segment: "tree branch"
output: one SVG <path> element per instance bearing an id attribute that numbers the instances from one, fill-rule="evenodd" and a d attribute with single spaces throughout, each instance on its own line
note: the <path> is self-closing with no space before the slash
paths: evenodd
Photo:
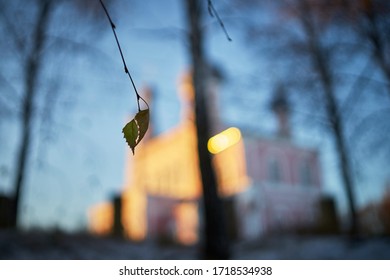
<path id="1" fill-rule="evenodd" d="M 133 79 L 128 69 L 118 38 L 115 29 L 117 28 L 116 27 L 110 16 L 108 11 L 102 0 L 99 0 L 104 11 L 108 19 L 115 38 L 120 54 L 124 67 L 125 72 L 128 76 L 130 80 L 136 95 L 138 108 L 139 113 L 141 110 L 139 100 L 141 99 L 146 105 L 149 109 L 149 106 L 147 102 L 140 95 L 137 90 Z"/>
<path id="2" fill-rule="evenodd" d="M 215 16 L 222 29 L 225 34 L 228 41 L 232 41 L 232 40 L 227 31 L 225 27 L 223 22 L 220 17 L 211 0 L 208 0 L 208 9 L 210 16 L 214 17 Z"/>

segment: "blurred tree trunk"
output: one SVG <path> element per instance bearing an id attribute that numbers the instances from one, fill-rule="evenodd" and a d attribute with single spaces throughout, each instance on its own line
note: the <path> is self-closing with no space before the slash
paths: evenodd
<path id="1" fill-rule="evenodd" d="M 300 20 L 304 31 L 307 37 L 308 50 L 312 65 L 313 68 L 318 74 L 324 94 L 325 108 L 329 118 L 335 142 L 337 154 L 341 170 L 341 176 L 347 197 L 350 219 L 350 226 L 349 231 L 352 236 L 358 234 L 358 223 L 356 211 L 354 188 L 354 185 L 351 172 L 350 162 L 345 135 L 345 130 L 343 125 L 342 118 L 337 103 L 335 91 L 335 83 L 332 74 L 332 69 L 327 60 L 326 52 L 322 47 L 320 42 L 319 33 L 315 31 L 310 5 L 306 0 L 302 0 L 299 5 L 300 9 Z"/>
<path id="2" fill-rule="evenodd" d="M 22 103 L 22 113 L 21 140 L 18 148 L 15 175 L 14 188 L 15 192 L 14 197 L 14 212 L 12 224 L 16 228 L 20 214 L 20 203 L 22 191 L 26 180 L 28 156 L 32 144 L 31 139 L 32 125 L 34 114 L 34 100 L 37 93 L 37 85 L 39 80 L 43 57 L 42 58 L 42 53 L 45 46 L 46 38 L 46 32 L 49 26 L 50 17 L 53 10 L 53 1 L 47 0 L 40 2 L 36 18 L 34 24 L 32 38 L 32 47 L 24 62 L 24 91 Z"/>
<path id="3" fill-rule="evenodd" d="M 204 245 L 203 258 L 208 259 L 228 259 L 230 256 L 230 250 L 226 224 L 223 209 L 223 204 L 218 195 L 216 176 L 212 165 L 211 156 L 207 149 L 207 143 L 210 136 L 210 130 L 209 113 L 207 110 L 207 86 L 208 74 L 206 61 L 203 46 L 202 15 L 205 7 L 202 4 L 204 0 L 188 0 L 186 3 L 187 17 L 189 29 L 189 41 L 190 45 L 189 50 L 193 68 L 193 80 L 195 95 L 195 117 L 198 145 L 199 165 L 203 190 L 205 231 L 204 234 Z"/>

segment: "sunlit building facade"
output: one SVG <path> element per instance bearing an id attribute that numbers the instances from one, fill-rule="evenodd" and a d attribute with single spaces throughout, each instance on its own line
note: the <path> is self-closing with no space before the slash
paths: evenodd
<path id="1" fill-rule="evenodd" d="M 219 121 L 218 102 L 218 91 L 219 75 L 213 75 L 208 84 L 209 93 L 209 105 L 211 109 L 213 137 L 209 139 L 208 148 L 213 155 L 213 162 L 217 177 L 220 197 L 230 202 L 229 221 L 234 221 L 235 237 L 241 239 L 256 239 L 270 232 L 306 227 L 314 225 L 317 213 L 317 205 L 321 195 L 321 177 L 317 151 L 294 145 L 291 140 L 288 122 L 288 105 L 282 92 L 277 93 L 272 106 L 279 123 L 279 131 L 274 138 L 246 134 L 234 127 L 226 127 Z M 182 121 L 174 128 L 158 136 L 153 135 L 153 127 L 147 134 L 133 156 L 129 153 L 125 175 L 125 184 L 123 190 L 121 208 L 121 222 L 125 236 L 133 240 L 151 239 L 173 241 L 189 245 L 199 241 L 199 233 L 202 226 L 202 192 L 197 155 L 197 147 L 193 108 L 193 90 L 190 75 L 184 75 L 179 84 L 179 91 L 182 102 Z M 104 204 L 91 210 L 91 230 L 97 233 L 107 233 L 107 225 L 113 225 L 114 215 L 109 207 Z"/>

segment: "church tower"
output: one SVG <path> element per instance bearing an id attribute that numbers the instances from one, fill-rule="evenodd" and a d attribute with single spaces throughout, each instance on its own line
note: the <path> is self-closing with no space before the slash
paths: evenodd
<path id="1" fill-rule="evenodd" d="M 272 110 L 275 114 L 277 118 L 278 124 L 277 136 L 280 138 L 285 139 L 289 139 L 291 135 L 289 120 L 290 114 L 290 107 L 289 103 L 287 99 L 286 92 L 284 85 L 280 84 L 281 85 L 278 85 L 274 93 L 273 99 L 271 103 L 271 108 Z"/>

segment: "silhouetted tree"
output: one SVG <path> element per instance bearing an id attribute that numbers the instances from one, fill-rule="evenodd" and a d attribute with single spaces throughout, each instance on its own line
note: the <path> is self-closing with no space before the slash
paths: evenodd
<path id="1" fill-rule="evenodd" d="M 198 145 L 199 165 L 203 190 L 203 200 L 205 225 L 204 238 L 204 258 L 209 259 L 228 259 L 230 256 L 230 250 L 226 224 L 224 215 L 222 202 L 218 195 L 216 176 L 213 167 L 210 154 L 207 148 L 207 142 L 211 135 L 209 113 L 207 109 L 207 81 L 210 74 L 204 50 L 204 32 L 202 25 L 203 15 L 206 9 L 205 1 L 201 0 L 188 0 L 186 3 L 186 13 L 189 30 L 189 41 L 190 45 L 189 49 L 193 70 L 193 80 L 195 95 L 195 120 Z"/>
<path id="2" fill-rule="evenodd" d="M 309 1 L 303 0 L 299 7 L 299 18 L 301 21 L 303 29 L 307 37 L 308 51 L 314 71 L 318 74 L 324 95 L 325 107 L 330 123 L 334 138 L 341 171 L 341 176 L 347 195 L 350 218 L 350 232 L 353 236 L 358 233 L 358 224 L 356 211 L 355 194 L 355 190 L 351 166 L 350 168 L 351 160 L 348 152 L 347 143 L 345 135 L 345 130 L 340 112 L 340 108 L 337 103 L 336 94 L 336 87 L 333 72 L 333 65 L 329 64 L 327 53 L 330 51 L 321 44 L 321 38 L 317 35 L 321 34 L 319 29 L 317 29 L 311 13 L 312 8 L 310 5 Z"/>
<path id="3" fill-rule="evenodd" d="M 271 67 L 283 66 L 276 70 L 283 81 L 298 92 L 296 103 L 311 113 L 310 121 L 319 118 L 333 137 L 341 177 L 347 198 L 350 217 L 350 231 L 353 235 L 358 232 L 355 199 L 356 180 L 357 166 L 367 164 L 374 153 L 389 148 L 388 141 L 389 129 L 388 120 L 390 109 L 387 100 L 380 95 L 385 90 L 389 91 L 389 28 L 389 2 L 380 0 L 344 1 L 301 0 L 269 1 L 248 1 L 238 2 L 249 14 L 246 27 L 251 40 L 250 48 L 262 51 L 261 55 L 271 60 Z M 359 159 L 359 143 L 363 143 L 369 152 Z M 255 11 L 260 15 L 253 20 Z M 378 79 L 377 72 L 383 73 Z M 248 7 L 255 8 L 252 12 Z"/>
<path id="4" fill-rule="evenodd" d="M 7 116 L 14 112 L 20 116 L 21 125 L 20 130 L 20 139 L 17 144 L 13 186 L 14 190 L 14 212 L 12 224 L 16 228 L 20 214 L 20 204 L 30 164 L 29 160 L 34 138 L 33 131 L 35 121 L 39 118 L 48 119 L 51 111 L 55 108 L 55 104 L 47 104 L 43 110 L 38 104 L 42 96 L 42 85 L 50 81 L 51 77 L 44 75 L 45 67 L 48 63 L 47 58 L 54 53 L 59 54 L 70 49 L 71 40 L 66 40 L 55 34 L 50 34 L 54 23 L 61 24 L 57 21 L 62 19 L 56 13 L 60 9 L 74 9 L 91 8 L 91 0 L 75 1 L 47 0 L 40 0 L 25 2 L 0 0 L 0 25 L 3 38 L 7 38 L 1 46 L 2 52 L 7 54 L 4 67 L 12 68 L 16 65 L 21 69 L 18 75 L 21 87 L 15 86 L 0 73 L 2 92 L 9 97 L 6 101 L 0 98 L 0 105 L 4 108 L 12 107 Z M 54 101 L 53 96 L 58 93 L 52 88 L 53 92 L 46 96 L 46 104 Z M 5 73 L 7 69 L 0 69 Z"/>
<path id="5" fill-rule="evenodd" d="M 22 103 L 22 125 L 21 129 L 22 133 L 21 140 L 19 145 L 16 163 L 16 168 L 14 188 L 15 188 L 14 203 L 14 215 L 12 223 L 16 227 L 20 208 L 20 199 L 26 175 L 28 157 L 31 147 L 31 141 L 32 125 L 34 110 L 34 100 L 36 97 L 38 86 L 38 82 L 40 77 L 43 60 L 42 59 L 42 53 L 46 45 L 46 32 L 50 23 L 50 18 L 53 12 L 53 1 L 42 1 L 42 4 L 38 6 L 38 10 L 32 29 L 32 36 L 31 47 L 27 54 L 24 64 L 24 91 Z"/>
<path id="6" fill-rule="evenodd" d="M 248 19 L 250 38 L 261 44 L 268 46 L 260 49 L 267 51 L 268 58 L 273 61 L 284 61 L 285 69 L 280 70 L 282 79 L 285 79 L 285 83 L 292 87 L 297 87 L 302 94 L 297 102 L 303 104 L 304 97 L 310 100 L 310 106 L 316 110 L 311 112 L 317 116 L 319 112 L 325 120 L 328 128 L 333 138 L 339 165 L 342 182 L 346 193 L 350 218 L 350 234 L 355 235 L 358 231 L 355 196 L 355 187 L 352 164 L 352 155 L 349 146 L 344 119 L 342 102 L 344 94 L 340 94 L 344 85 L 340 77 L 340 70 L 345 66 L 344 62 L 350 60 L 350 63 L 355 63 L 357 49 L 344 54 L 342 46 L 356 39 L 337 26 L 337 20 L 334 16 L 333 7 L 328 1 L 314 0 L 291 0 L 272 2 L 263 1 L 255 2 L 249 0 L 245 3 L 250 7 L 255 7 L 261 13 L 260 22 L 251 23 Z M 252 43 L 251 48 L 257 48 Z"/>

